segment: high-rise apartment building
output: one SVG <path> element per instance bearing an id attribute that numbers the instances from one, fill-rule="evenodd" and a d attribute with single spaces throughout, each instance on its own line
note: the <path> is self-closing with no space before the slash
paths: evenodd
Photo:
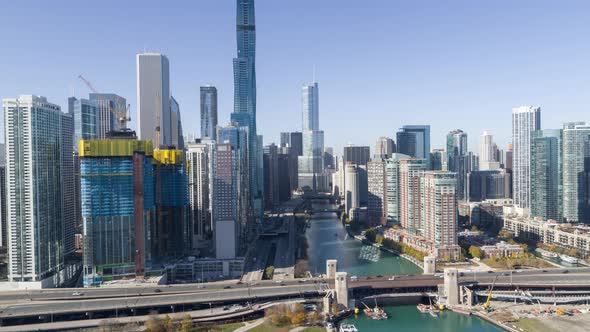
<path id="1" fill-rule="evenodd" d="M 433 170 L 444 170 L 446 171 L 448 167 L 448 161 L 447 154 L 445 149 L 433 149 L 430 154 L 430 169 Z"/>
<path id="2" fill-rule="evenodd" d="M 386 137 L 379 137 L 376 143 L 374 153 L 375 159 L 382 159 L 380 160 L 386 159 L 391 157 L 392 153 L 396 153 L 396 147 L 394 142 L 392 138 Z"/>
<path id="3" fill-rule="evenodd" d="M 386 223 L 388 214 L 387 207 L 387 195 L 388 191 L 387 186 L 387 181 L 386 160 L 380 160 L 378 161 L 368 162 L 367 166 L 368 186 L 367 212 L 370 222 Z"/>
<path id="4" fill-rule="evenodd" d="M 541 111 L 540 107 L 530 106 L 522 106 L 512 109 L 512 133 L 513 155 L 513 192 L 514 204 L 524 210 L 529 210 L 531 201 L 530 174 L 530 153 L 532 132 L 541 129 Z"/>
<path id="5" fill-rule="evenodd" d="M 16 98 L 3 99 L 4 119 L 6 146 L 6 185 L 8 256 L 8 277 L 11 282 L 38 282 L 56 275 L 64 265 L 64 233 L 62 191 L 62 165 L 63 155 L 62 120 L 64 116 L 59 106 L 51 103 L 44 97 L 29 95 L 22 95 Z"/>
<path id="6" fill-rule="evenodd" d="M 346 164 L 345 169 L 345 186 L 344 190 L 345 210 L 348 214 L 352 209 L 360 207 L 360 201 L 358 177 L 358 167 L 353 164 Z"/>
<path id="7" fill-rule="evenodd" d="M 387 199 L 387 218 L 389 222 L 400 223 L 400 160 L 405 159 L 410 159 L 409 156 L 397 153 L 393 153 L 391 158 L 386 160 L 386 185 L 387 191 L 386 195 Z"/>
<path id="8" fill-rule="evenodd" d="M 590 123 L 582 122 L 564 123 L 563 134 L 563 217 L 569 222 L 590 222 L 590 179 L 588 179 L 588 173 L 590 170 L 588 160 L 590 157 Z"/>
<path id="9" fill-rule="evenodd" d="M 291 152 L 296 156 L 300 156 L 303 155 L 303 141 L 301 132 L 280 132 L 281 147 L 289 147 Z"/>
<path id="10" fill-rule="evenodd" d="M 213 86 L 201 86 L 200 89 L 200 124 L 201 138 L 206 139 L 206 138 L 216 140 L 216 129 L 218 121 L 217 98 L 217 88 Z"/>
<path id="11" fill-rule="evenodd" d="M 473 171 L 468 173 L 468 181 L 467 185 L 469 194 L 469 201 L 476 202 L 483 201 L 489 199 L 494 199 L 509 198 L 510 192 L 510 175 L 506 170 L 502 170 Z"/>
<path id="12" fill-rule="evenodd" d="M 265 197 L 264 201 L 266 210 L 270 210 L 277 206 L 280 203 L 279 198 L 279 160 L 278 147 L 273 143 L 264 147 L 264 187 L 264 191 Z"/>
<path id="13" fill-rule="evenodd" d="M 171 123 L 169 64 L 168 58 L 164 55 L 156 53 L 144 53 L 136 55 L 137 75 L 137 99 L 138 135 L 141 140 L 149 139 L 153 141 L 155 149 L 162 145 L 168 146 L 172 144 Z M 156 140 L 159 134 L 159 141 Z"/>
<path id="14" fill-rule="evenodd" d="M 74 146 L 74 150 L 77 151 L 77 143 L 81 138 L 86 140 L 99 138 L 98 134 L 99 132 L 99 117 L 100 111 L 98 105 L 94 100 L 82 99 L 78 99 L 74 97 L 69 97 L 68 102 L 69 108 L 68 113 L 72 115 L 75 129 L 74 139 L 72 141 L 72 146 Z"/>
<path id="15" fill-rule="evenodd" d="M 462 200 L 466 199 L 468 195 L 467 180 L 467 175 L 471 169 L 469 166 L 468 151 L 468 140 L 467 133 L 459 129 L 456 129 L 447 134 L 447 142 L 446 149 L 448 161 L 447 165 L 448 171 L 454 172 L 456 173 L 457 195 L 457 200 Z"/>
<path id="16" fill-rule="evenodd" d="M 213 215 L 215 239 L 215 252 L 216 258 L 220 259 L 235 258 L 237 254 L 239 233 L 239 224 L 237 216 L 238 208 L 238 187 L 237 154 L 231 143 L 218 143 L 216 150 L 213 184 Z"/>
<path id="17" fill-rule="evenodd" d="M 213 230 L 212 220 L 213 188 L 215 146 L 215 142 L 210 140 L 197 140 L 196 142 L 187 144 L 188 183 L 189 189 L 190 218 L 193 242 L 192 247 L 194 249 L 198 247 L 200 241 L 211 239 Z"/>
<path id="18" fill-rule="evenodd" d="M 62 210 L 64 245 L 64 254 L 66 255 L 75 252 L 75 235 L 77 228 L 77 207 L 76 197 L 75 157 L 72 143 L 74 140 L 74 119 L 72 114 L 62 114 L 60 126 L 61 134 L 61 168 Z"/>
<path id="19" fill-rule="evenodd" d="M 531 147 L 531 180 L 530 184 L 531 188 L 531 216 L 535 217 L 539 217 L 545 220 L 551 219 L 562 222 L 563 214 L 562 147 L 562 130 L 540 130 L 532 132 Z"/>
<path id="20" fill-rule="evenodd" d="M 399 213 L 401 226 L 412 234 L 419 234 L 423 228 L 421 216 L 421 178 L 426 170 L 428 163 L 425 159 L 412 158 L 410 159 L 403 159 L 399 160 Z"/>
<path id="21" fill-rule="evenodd" d="M 451 172 L 437 171 L 426 171 L 421 179 L 422 215 L 422 219 L 424 231 L 424 237 L 435 245 L 436 257 L 447 257 L 454 260 L 458 259 L 460 253 L 460 249 L 457 245 L 458 209 L 456 194 L 456 184 L 455 173 Z"/>

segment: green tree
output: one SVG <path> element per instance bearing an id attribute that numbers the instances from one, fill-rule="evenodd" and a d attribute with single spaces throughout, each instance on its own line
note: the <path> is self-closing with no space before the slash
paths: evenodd
<path id="1" fill-rule="evenodd" d="M 166 330 L 163 324 L 161 318 L 160 320 L 157 316 L 153 316 L 147 320 L 145 324 L 146 330 L 146 331 L 151 332 L 166 332 Z"/>
<path id="2" fill-rule="evenodd" d="M 377 233 L 375 229 L 374 228 L 370 228 L 365 231 L 365 236 L 367 240 L 371 242 L 375 242 L 376 237 Z"/>
<path id="3" fill-rule="evenodd" d="M 193 321 L 190 315 L 186 314 L 183 319 L 181 323 L 181 325 L 180 332 L 191 332 L 194 326 L 193 323 Z"/>
<path id="4" fill-rule="evenodd" d="M 174 328 L 174 323 L 169 315 L 165 315 L 165 316 L 162 321 L 162 324 L 166 332 L 173 332 Z"/>
<path id="5" fill-rule="evenodd" d="M 384 237 L 383 236 L 382 234 L 377 234 L 375 240 L 376 243 L 378 244 L 382 244 L 383 242 Z"/>
<path id="6" fill-rule="evenodd" d="M 476 258 L 480 258 L 480 259 L 484 257 L 484 251 L 479 247 L 472 245 L 469 248 L 468 252 L 471 257 Z"/>

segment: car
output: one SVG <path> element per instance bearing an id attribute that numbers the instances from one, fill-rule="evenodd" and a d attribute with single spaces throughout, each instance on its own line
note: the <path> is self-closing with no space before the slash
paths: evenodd
<path id="1" fill-rule="evenodd" d="M 561 273 L 565 274 L 569 273 L 569 270 L 565 270 Z"/>
<path id="2" fill-rule="evenodd" d="M 377 275 L 377 278 L 383 278 L 383 275 Z"/>
<path id="3" fill-rule="evenodd" d="M 542 270 L 543 273 L 546 273 L 548 271 L 546 270 Z"/>
<path id="4" fill-rule="evenodd" d="M 464 275 L 464 273 L 462 272 L 460 272 L 459 276 L 463 277 Z"/>
<path id="5" fill-rule="evenodd" d="M 304 283 L 304 281 L 300 279 L 299 278 L 298 283 Z"/>
<path id="6" fill-rule="evenodd" d="M 394 281 L 395 280 L 395 276 L 391 276 L 393 277 L 389 277 L 388 280 L 390 281 Z"/>
<path id="7" fill-rule="evenodd" d="M 494 273 L 494 271 L 492 270 L 488 270 L 487 273 Z"/>
<path id="8" fill-rule="evenodd" d="M 358 280 L 358 277 L 354 275 L 350 277 L 351 282 L 352 281 L 354 281 Z"/>
<path id="9" fill-rule="evenodd" d="M 81 296 L 84 294 L 81 292 L 74 292 L 73 291 L 72 296 Z"/>
<path id="10" fill-rule="evenodd" d="M 224 306 L 223 309 L 225 311 L 229 310 L 231 308 L 228 306 Z"/>
<path id="11" fill-rule="evenodd" d="M 443 277 L 444 277 L 444 274 L 442 273 L 435 273 L 434 276 L 436 277 L 440 277 L 438 278 Z"/>
<path id="12" fill-rule="evenodd" d="M 280 283 L 280 286 L 286 286 L 286 284 L 284 283 Z"/>
<path id="13" fill-rule="evenodd" d="M 224 289 L 231 289 L 232 287 L 228 285 L 227 285 L 222 288 Z"/>
<path id="14" fill-rule="evenodd" d="M 163 291 L 160 289 L 154 289 L 154 292 L 156 293 L 160 293 Z"/>
<path id="15" fill-rule="evenodd" d="M 238 285 L 240 285 L 245 284 L 241 281 L 238 281 L 237 284 Z"/>

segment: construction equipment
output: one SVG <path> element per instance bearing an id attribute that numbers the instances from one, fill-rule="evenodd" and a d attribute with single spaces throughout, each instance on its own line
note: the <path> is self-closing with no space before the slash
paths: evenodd
<path id="1" fill-rule="evenodd" d="M 130 105 L 128 104 L 126 108 L 122 110 L 113 110 L 109 102 L 105 99 L 102 96 L 94 87 L 90 82 L 81 75 L 79 75 L 78 78 L 83 81 L 88 88 L 94 93 L 96 94 L 100 101 L 104 104 L 108 111 L 114 115 L 116 120 L 118 124 L 118 129 L 123 129 L 127 128 L 127 122 L 131 121 L 131 118 L 126 114 L 129 114 L 129 109 Z"/>
<path id="2" fill-rule="evenodd" d="M 490 303 L 492 295 L 492 293 L 496 280 L 497 282 L 498 276 L 497 274 L 496 277 L 494 279 L 491 287 L 486 301 L 482 307 L 482 309 L 487 311 L 488 310 L 490 309 Z"/>

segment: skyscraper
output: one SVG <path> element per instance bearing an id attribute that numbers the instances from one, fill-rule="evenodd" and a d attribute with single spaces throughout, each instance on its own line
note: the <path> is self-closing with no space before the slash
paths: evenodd
<path id="1" fill-rule="evenodd" d="M 210 239 L 213 231 L 212 219 L 213 187 L 214 155 L 215 145 L 214 141 L 206 140 L 203 141 L 199 140 L 196 142 L 187 144 L 188 179 L 189 191 L 189 199 L 191 214 L 190 216 L 192 224 L 191 228 L 193 233 L 193 248 L 197 248 L 199 241 Z"/>
<path id="2" fill-rule="evenodd" d="M 530 153 L 532 132 L 541 129 L 541 111 L 540 107 L 528 106 L 523 106 L 512 109 L 512 130 L 513 158 L 513 196 L 515 205 L 526 210 L 530 209 L 530 204 L 531 200 L 530 193 Z"/>
<path id="3" fill-rule="evenodd" d="M 113 111 L 118 114 L 124 114 L 127 109 L 127 103 L 125 98 L 112 93 L 91 93 L 89 96 L 89 100 L 95 103 L 99 109 L 97 125 L 97 138 L 104 139 L 108 137 L 109 132 L 121 129 L 115 115 L 110 111 Z"/>
<path id="4" fill-rule="evenodd" d="M 262 217 L 262 209 L 263 189 L 261 175 L 262 177 L 262 147 L 259 143 L 256 124 L 256 81 L 255 58 L 256 37 L 255 22 L 255 13 L 254 0 L 236 0 L 237 9 L 236 18 L 237 57 L 233 59 L 234 79 L 234 114 L 232 114 L 232 121 L 236 121 L 240 126 L 246 126 L 248 129 L 249 149 L 250 153 L 249 164 L 251 199 L 251 204 L 255 210 L 254 217 Z"/>
<path id="5" fill-rule="evenodd" d="M 500 168 L 500 163 L 497 157 L 497 147 L 493 140 L 493 136 L 485 130 L 481 137 L 480 148 L 480 170 L 484 171 L 489 170 L 495 170 Z"/>
<path id="6" fill-rule="evenodd" d="M 134 132 L 126 132 L 113 135 L 111 139 L 91 140 L 83 140 L 79 142 L 83 231 L 84 235 L 84 286 L 100 284 L 105 277 L 114 277 L 134 272 L 139 276 L 143 275 L 145 270 L 145 262 L 150 260 L 153 235 L 151 233 L 156 217 L 155 180 L 153 162 L 153 144 L 151 140 L 137 140 Z"/>
<path id="7" fill-rule="evenodd" d="M 361 165 L 366 166 L 370 159 L 370 146 L 359 146 L 349 145 L 344 147 L 343 152 L 343 159 L 344 163 L 351 163 L 357 165 Z"/>
<path id="8" fill-rule="evenodd" d="M 374 155 L 376 159 L 386 159 L 391 157 L 392 153 L 396 152 L 395 144 L 394 142 L 391 138 L 387 137 L 379 137 L 376 143 L 375 148 Z"/>
<path id="9" fill-rule="evenodd" d="M 74 154 L 72 142 L 74 141 L 74 120 L 72 114 L 62 114 L 60 126 L 61 134 L 61 165 L 62 209 L 64 245 L 64 254 L 69 254 L 75 252 L 75 237 L 77 222 L 77 212 L 75 175 L 74 158 Z"/>
<path id="10" fill-rule="evenodd" d="M 281 132 L 280 135 L 281 141 L 280 143 L 282 148 L 286 146 L 290 148 L 291 153 L 295 155 L 295 156 L 299 156 L 303 155 L 303 147 L 302 132 Z"/>
<path id="11" fill-rule="evenodd" d="M 216 141 L 216 129 L 218 121 L 217 98 L 217 88 L 213 86 L 201 86 L 200 89 L 200 121 L 201 138 L 208 138 Z"/>
<path id="12" fill-rule="evenodd" d="M 59 106 L 51 103 L 44 97 L 29 95 L 22 95 L 16 98 L 3 99 L 4 118 L 6 145 L 6 172 L 7 190 L 8 266 L 9 270 L 8 275 L 10 281 L 41 281 L 57 274 L 64 264 L 64 229 L 62 209 L 62 135 L 62 114 Z"/>
<path id="13" fill-rule="evenodd" d="M 319 93 L 318 82 L 307 85 L 304 85 L 302 89 L 302 120 L 303 126 L 302 130 L 303 144 L 303 155 L 299 157 L 298 161 L 299 165 L 299 185 L 302 187 L 308 186 L 312 190 L 322 191 L 327 189 L 327 179 L 324 173 L 323 152 L 324 154 L 324 132 L 319 129 Z"/>
<path id="14" fill-rule="evenodd" d="M 220 259 L 231 258 L 235 258 L 237 253 L 238 247 L 239 225 L 237 218 L 238 206 L 238 179 L 236 163 L 236 152 L 230 143 L 217 144 L 216 151 L 214 177 L 214 191 L 213 218 L 215 226 L 215 251 L 216 257 Z"/>
<path id="15" fill-rule="evenodd" d="M 385 223 L 387 219 L 387 181 L 386 164 L 385 160 L 371 161 L 367 165 L 368 187 L 367 213 L 370 221 L 374 222 Z"/>
<path id="16" fill-rule="evenodd" d="M 386 195 L 387 199 L 387 220 L 396 223 L 400 223 L 400 160 L 405 159 L 410 159 L 409 156 L 397 153 L 393 153 L 391 158 L 386 160 L 386 179 L 387 183 L 386 185 L 387 191 Z"/>
<path id="17" fill-rule="evenodd" d="M 456 180 L 456 191 L 458 200 L 462 200 L 466 199 L 468 195 L 467 191 L 467 174 L 472 169 L 468 165 L 470 164 L 468 158 L 468 140 L 467 133 L 459 129 L 455 129 L 447 134 L 447 156 L 448 160 L 447 165 L 448 171 L 456 173 L 455 182 Z"/>
<path id="18" fill-rule="evenodd" d="M 404 125 L 397 134 L 397 152 L 418 158 L 426 159 L 428 168 L 430 164 L 430 125 Z"/>
<path id="19" fill-rule="evenodd" d="M 348 215 L 351 209 L 360 207 L 360 203 L 358 179 L 357 166 L 353 164 L 347 164 L 345 174 L 345 188 L 344 192 L 345 206 L 345 210 Z"/>
<path id="20" fill-rule="evenodd" d="M 168 58 L 164 55 L 156 53 L 144 53 L 136 55 L 137 75 L 137 103 L 138 125 L 138 135 L 141 140 L 149 139 L 154 142 L 154 147 L 157 148 L 162 145 L 172 145 L 171 122 L 169 67 L 169 63 Z M 159 131 L 159 141 L 156 140 L 157 136 Z"/>
<path id="21" fill-rule="evenodd" d="M 534 217 L 539 217 L 545 220 L 551 219 L 562 222 L 563 216 L 562 148 L 562 130 L 540 130 L 532 132 L 531 149 L 531 215 Z"/>
<path id="22" fill-rule="evenodd" d="M 590 199 L 589 195 L 590 187 L 590 183 L 587 177 L 590 170 L 586 160 L 590 157 L 590 124 L 585 122 L 564 123 L 563 134 L 563 217 L 569 222 L 590 222 Z"/>
<path id="23" fill-rule="evenodd" d="M 410 234 L 419 234 L 423 227 L 421 216 L 421 179 L 428 165 L 425 159 L 413 158 L 409 159 L 403 159 L 399 160 L 399 212 L 401 226 L 405 228 Z"/>
<path id="24" fill-rule="evenodd" d="M 184 139 L 183 134 L 181 117 L 180 108 L 178 103 L 174 97 L 170 97 L 170 103 L 171 111 L 170 109 L 171 121 L 171 145 L 180 150 L 184 150 Z"/>
<path id="25" fill-rule="evenodd" d="M 270 210 L 279 204 L 279 162 L 278 147 L 273 143 L 264 147 L 264 187 L 265 185 L 264 191 L 265 197 L 264 201 L 266 210 Z"/>
<path id="26" fill-rule="evenodd" d="M 68 102 L 69 108 L 68 113 L 72 114 L 73 118 L 73 124 L 75 129 L 74 140 L 71 142 L 76 152 L 77 150 L 77 142 L 81 139 L 89 140 L 90 139 L 97 139 L 99 131 L 99 109 L 97 104 L 95 101 L 86 99 L 78 99 L 74 97 L 69 97 Z"/>

